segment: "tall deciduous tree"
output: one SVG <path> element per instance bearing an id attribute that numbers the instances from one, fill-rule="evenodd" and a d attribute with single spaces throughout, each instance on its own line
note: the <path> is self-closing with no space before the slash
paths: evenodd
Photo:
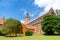
<path id="1" fill-rule="evenodd" d="M 60 18 L 60 10 L 58 9 L 56 10 L 57 16 L 59 16 Z"/>
<path id="2" fill-rule="evenodd" d="M 10 19 L 6 19 L 6 22 L 5 20 L 4 24 L 2 28 L 2 32 L 3 34 L 10 33 L 21 33 L 22 32 L 22 28 L 21 23 L 20 21 L 12 18 L 8 18 Z"/>
<path id="3" fill-rule="evenodd" d="M 59 21 L 57 21 L 57 25 L 55 29 L 60 35 L 60 18 L 56 19 Z"/>
<path id="4" fill-rule="evenodd" d="M 60 27 L 60 26 L 58 26 L 58 23 L 60 23 L 59 19 L 60 20 L 57 16 L 54 16 L 49 14 L 47 15 L 43 18 L 42 25 L 42 27 L 43 31 L 47 34 L 54 34 L 54 33 L 58 27 L 59 27 Z"/>

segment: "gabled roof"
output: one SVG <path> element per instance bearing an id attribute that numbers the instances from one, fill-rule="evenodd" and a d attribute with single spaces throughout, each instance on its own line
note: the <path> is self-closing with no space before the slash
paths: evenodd
<path id="1" fill-rule="evenodd" d="M 39 16 L 28 23 L 26 24 L 28 24 L 37 19 L 40 18 L 45 15 L 52 11 L 55 12 L 54 9 L 52 7 L 48 10 L 50 11 L 48 11 L 42 15 L 40 16 Z M 57 13 L 55 13 L 55 14 L 56 14 Z"/>

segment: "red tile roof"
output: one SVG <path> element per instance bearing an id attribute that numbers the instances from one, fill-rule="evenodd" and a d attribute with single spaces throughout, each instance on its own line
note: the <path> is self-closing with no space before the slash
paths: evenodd
<path id="1" fill-rule="evenodd" d="M 28 29 L 35 29 L 35 27 L 30 25 L 24 24 L 22 23 L 23 26 Z"/>
<path id="2" fill-rule="evenodd" d="M 3 18 L 0 18 L 0 24 L 3 24 L 4 22 Z"/>
<path id="3" fill-rule="evenodd" d="M 35 29 L 35 27 L 30 25 L 26 25 L 26 28 L 31 29 Z"/>

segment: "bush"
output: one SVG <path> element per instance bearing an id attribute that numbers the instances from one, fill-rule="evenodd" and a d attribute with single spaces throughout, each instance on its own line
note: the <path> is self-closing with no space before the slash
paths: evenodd
<path id="1" fill-rule="evenodd" d="M 32 36 L 33 34 L 33 32 L 29 30 L 25 32 L 25 35 L 28 36 Z"/>
<path id="2" fill-rule="evenodd" d="M 0 30 L 0 35 L 2 35 L 2 32 Z"/>

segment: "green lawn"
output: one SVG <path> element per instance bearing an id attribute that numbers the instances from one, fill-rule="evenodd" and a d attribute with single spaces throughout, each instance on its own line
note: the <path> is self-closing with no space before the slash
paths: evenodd
<path id="1" fill-rule="evenodd" d="M 51 36 L 39 35 L 32 35 L 34 36 L 30 36 L 18 37 L 8 37 L 0 36 L 0 40 L 60 40 L 60 36 Z"/>

